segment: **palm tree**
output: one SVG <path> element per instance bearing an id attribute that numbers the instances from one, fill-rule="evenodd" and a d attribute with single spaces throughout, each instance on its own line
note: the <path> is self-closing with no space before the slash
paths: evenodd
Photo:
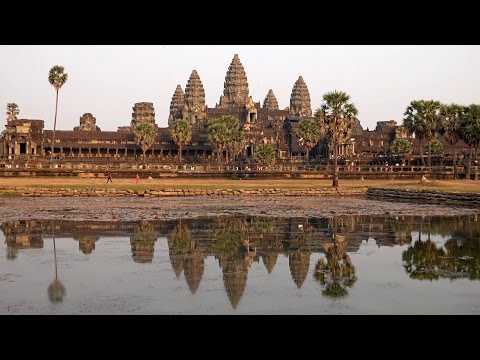
<path id="1" fill-rule="evenodd" d="M 49 285 L 48 290 L 48 296 L 50 301 L 54 303 L 61 302 L 66 294 L 66 290 L 64 286 L 58 279 L 57 267 L 56 248 L 55 241 L 55 237 L 53 237 L 54 254 L 55 268 L 55 280 Z"/>
<path id="2" fill-rule="evenodd" d="M 440 110 L 440 124 L 439 128 L 440 132 L 448 142 L 452 145 L 453 149 L 453 157 L 454 175 L 454 179 L 458 179 L 457 167 L 456 166 L 457 163 L 456 146 L 461 137 L 461 133 L 463 130 L 461 127 L 461 120 L 464 115 L 465 111 L 465 107 L 455 104 L 449 105 L 443 105 Z"/>
<path id="3" fill-rule="evenodd" d="M 239 120 L 233 116 L 222 116 L 222 117 L 213 119 L 208 123 L 207 129 L 208 139 L 216 149 L 217 153 L 217 158 L 220 162 L 224 148 L 227 150 L 227 161 L 228 159 L 228 150 L 232 151 L 243 149 L 244 139 L 243 131 L 240 128 Z"/>
<path id="4" fill-rule="evenodd" d="M 319 120 L 320 130 L 325 134 L 330 146 L 333 148 L 334 158 L 334 164 L 333 187 L 338 187 L 338 151 L 337 147 L 348 140 L 350 138 L 353 127 L 357 121 L 356 117 L 358 111 L 354 104 L 349 102 L 350 96 L 344 92 L 335 90 L 335 91 L 327 93 L 323 96 L 323 104 L 316 110 L 315 117 Z"/>
<path id="5" fill-rule="evenodd" d="M 422 144 L 423 140 L 427 140 L 430 149 L 430 142 L 435 138 L 440 118 L 439 112 L 441 106 L 440 102 L 432 100 L 420 100 L 416 101 L 412 101 L 404 114 L 403 124 L 411 133 L 415 133 L 415 137 L 419 139 L 420 143 L 420 150 L 422 163 L 425 167 L 425 162 L 423 156 L 423 148 Z M 431 151 L 429 151 L 428 166 L 431 167 Z"/>
<path id="6" fill-rule="evenodd" d="M 477 150 L 480 143 L 480 105 L 472 104 L 465 109 L 465 113 L 461 120 L 461 126 L 462 130 L 461 135 L 462 140 L 471 147 L 469 161 L 467 171 L 467 179 L 470 179 L 471 169 L 472 156 L 473 148 L 475 149 L 475 154 L 474 158 L 476 159 L 477 155 Z"/>
<path id="7" fill-rule="evenodd" d="M 145 121 L 140 121 L 133 129 L 136 143 L 142 148 L 143 154 L 143 160 L 145 164 L 146 151 L 154 144 L 157 132 L 155 126 L 151 122 Z"/>
<path id="8" fill-rule="evenodd" d="M 182 150 L 183 146 L 190 142 L 192 138 L 192 129 L 191 125 L 189 121 L 184 119 L 176 119 L 171 126 L 170 129 L 171 136 L 174 141 L 179 147 L 179 157 L 180 163 L 182 160 Z"/>
<path id="9" fill-rule="evenodd" d="M 319 122 L 314 119 L 309 118 L 305 118 L 299 121 L 299 127 L 295 129 L 295 135 L 300 139 L 299 141 L 306 149 L 306 155 L 307 163 L 309 160 L 309 152 L 319 141 L 321 136 L 320 129 L 318 123 Z"/>
<path id="10" fill-rule="evenodd" d="M 50 161 L 52 161 L 54 156 L 55 136 L 57 116 L 58 106 L 58 96 L 60 88 L 64 85 L 68 78 L 68 74 L 64 72 L 64 66 L 55 65 L 50 69 L 48 78 L 49 82 L 54 88 L 56 92 L 56 102 L 55 113 L 53 133 L 52 139 L 51 152 L 51 156 Z"/>
<path id="11" fill-rule="evenodd" d="M 19 115 L 19 108 L 17 104 L 15 103 L 7 103 L 7 110 L 6 115 L 8 116 L 7 121 L 16 120 L 18 115 Z"/>

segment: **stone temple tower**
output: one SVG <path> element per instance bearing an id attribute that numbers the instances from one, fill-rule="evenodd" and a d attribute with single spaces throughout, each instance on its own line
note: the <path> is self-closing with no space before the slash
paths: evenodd
<path id="1" fill-rule="evenodd" d="M 227 71 L 224 84 L 224 91 L 216 108 L 221 108 L 228 109 L 236 107 L 241 107 L 249 102 L 249 92 L 247 79 L 245 70 L 240 61 L 239 56 L 235 54 Z"/>
<path id="2" fill-rule="evenodd" d="M 168 121 L 168 126 L 172 126 L 171 125 L 175 119 L 183 118 L 184 95 L 184 93 L 181 86 L 177 84 L 177 86 L 171 100 L 169 116 Z"/>
<path id="3" fill-rule="evenodd" d="M 263 104 L 263 108 L 265 109 L 272 110 L 279 110 L 279 107 L 278 102 L 272 90 L 273 89 L 270 89 L 264 100 Z"/>
<path id="4" fill-rule="evenodd" d="M 301 75 L 294 85 L 292 91 L 290 101 L 290 114 L 299 116 L 304 117 L 308 117 L 312 116 L 311 104 L 310 95 L 306 84 Z"/>
<path id="5" fill-rule="evenodd" d="M 198 74 L 196 70 L 193 70 L 187 83 L 185 90 L 184 99 L 183 114 L 183 118 L 189 120 L 193 124 L 206 118 L 205 93 L 203 85 Z"/>
<path id="6" fill-rule="evenodd" d="M 142 102 L 134 104 L 132 116 L 131 127 L 134 128 L 138 123 L 142 121 L 146 121 L 152 123 L 156 128 L 158 127 L 155 123 L 155 113 L 153 103 L 149 102 Z"/>

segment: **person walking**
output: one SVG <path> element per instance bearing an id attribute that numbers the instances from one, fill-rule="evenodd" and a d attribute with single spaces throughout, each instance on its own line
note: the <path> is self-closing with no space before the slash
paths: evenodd
<path id="1" fill-rule="evenodd" d="M 111 173 L 110 171 L 108 172 L 107 183 L 109 182 L 113 183 Z"/>
<path id="2" fill-rule="evenodd" d="M 136 184 L 138 184 L 139 180 L 139 176 L 137 172 L 136 177 Z"/>

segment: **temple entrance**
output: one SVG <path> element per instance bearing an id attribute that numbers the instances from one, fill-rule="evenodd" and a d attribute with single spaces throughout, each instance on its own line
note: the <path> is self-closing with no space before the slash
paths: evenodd
<path id="1" fill-rule="evenodd" d="M 251 145 L 250 147 L 249 145 L 246 149 L 246 153 L 247 157 L 252 157 L 253 153 Z"/>
<path id="2" fill-rule="evenodd" d="M 27 154 L 26 147 L 26 143 L 21 143 L 19 144 L 20 148 L 20 154 L 26 155 Z"/>
<path id="3" fill-rule="evenodd" d="M 256 119 L 256 113 L 252 112 L 250 113 L 249 114 L 249 121 L 250 123 L 254 123 Z"/>

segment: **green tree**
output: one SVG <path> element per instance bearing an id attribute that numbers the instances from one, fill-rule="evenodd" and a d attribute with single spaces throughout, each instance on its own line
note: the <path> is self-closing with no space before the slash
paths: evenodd
<path id="1" fill-rule="evenodd" d="M 192 129 L 191 125 L 189 121 L 184 119 L 175 119 L 170 128 L 170 132 L 171 136 L 174 141 L 179 147 L 179 160 L 182 161 L 182 151 L 183 147 L 191 141 L 192 137 Z"/>
<path id="2" fill-rule="evenodd" d="M 54 156 L 55 136 L 57 116 L 58 106 L 58 97 L 60 88 L 65 84 L 68 78 L 68 74 L 64 72 L 64 67 L 62 66 L 56 65 L 51 68 L 49 72 L 48 79 L 49 83 L 53 86 L 56 92 L 56 98 L 55 113 L 53 133 L 52 139 L 51 152 L 51 156 L 50 161 L 52 161 Z"/>
<path id="3" fill-rule="evenodd" d="M 425 167 L 425 163 L 423 155 L 423 140 L 427 141 L 430 149 L 430 142 L 435 138 L 439 122 L 440 122 L 440 114 L 439 114 L 441 105 L 440 102 L 432 100 L 420 100 L 416 101 L 412 101 L 404 114 L 403 123 L 407 130 L 416 135 L 414 136 L 420 140 L 420 148 L 422 163 Z M 431 167 L 431 151 L 429 151 L 428 162 L 428 166 Z"/>
<path id="4" fill-rule="evenodd" d="M 306 148 L 306 153 L 307 163 L 309 160 L 309 152 L 312 148 L 316 146 L 320 139 L 321 135 L 319 125 L 317 120 L 309 118 L 305 118 L 300 120 L 298 128 L 295 129 L 295 134 L 298 138 L 301 145 Z"/>
<path id="5" fill-rule="evenodd" d="M 269 164 L 271 164 L 275 162 L 275 151 L 272 146 L 271 144 L 264 144 L 262 143 L 255 147 L 255 151 L 254 155 L 256 160 L 260 163 Z"/>
<path id="6" fill-rule="evenodd" d="M 473 149 L 475 150 L 475 154 L 474 158 L 477 159 L 477 153 L 478 147 L 480 143 L 480 105 L 473 104 L 465 108 L 465 113 L 461 120 L 461 138 L 466 144 L 470 146 L 470 155 L 467 170 L 467 179 L 470 179 L 471 172 L 471 168 L 472 156 Z"/>
<path id="7" fill-rule="evenodd" d="M 245 145 L 245 136 L 243 131 L 240 127 L 233 124 L 234 125 L 230 128 L 228 137 L 229 139 L 226 144 L 227 156 L 227 160 L 235 160 L 235 158 L 243 152 Z"/>
<path id="8" fill-rule="evenodd" d="M 18 115 L 19 115 L 19 108 L 17 104 L 15 103 L 7 103 L 7 110 L 6 115 L 8 116 L 7 121 L 16 120 Z"/>
<path id="9" fill-rule="evenodd" d="M 320 129 L 325 135 L 330 145 L 333 149 L 334 159 L 333 187 L 338 187 L 338 146 L 347 141 L 348 141 L 351 136 L 353 126 L 356 122 L 356 117 L 358 111 L 354 104 L 349 102 L 350 96 L 344 92 L 335 90 L 335 91 L 327 93 L 323 96 L 323 102 L 320 108 L 316 109 L 315 116 L 319 121 Z"/>
<path id="10" fill-rule="evenodd" d="M 463 130 L 461 127 L 461 121 L 464 116 L 465 112 L 465 107 L 455 104 L 450 105 L 442 105 L 440 111 L 440 118 L 439 131 L 444 137 L 447 142 L 452 145 L 453 149 L 453 157 L 454 175 L 454 179 L 458 179 L 458 174 L 456 165 L 457 163 L 457 157 L 456 146 L 458 142 L 461 138 L 461 133 Z"/>
<path id="11" fill-rule="evenodd" d="M 433 155 L 439 156 L 443 154 L 444 150 L 443 144 L 437 139 L 433 139 L 430 144 L 430 150 Z"/>
<path id="12" fill-rule="evenodd" d="M 404 161 L 405 161 L 407 156 L 411 153 L 412 149 L 412 145 L 410 140 L 409 139 L 405 139 L 399 138 L 400 139 L 395 139 L 391 144 L 390 149 L 391 147 L 391 152 L 400 156 L 403 157 Z"/>
<path id="13" fill-rule="evenodd" d="M 143 158 L 145 164 L 146 152 L 155 142 L 157 132 L 155 126 L 151 123 L 147 121 L 141 121 L 135 126 L 133 130 L 135 137 L 136 142 L 141 148 L 143 152 Z"/>
<path id="14" fill-rule="evenodd" d="M 217 154 L 217 160 L 221 160 L 223 151 L 226 150 L 227 159 L 228 161 L 228 152 L 240 148 L 243 150 L 244 136 L 237 118 L 233 116 L 224 116 L 210 120 L 207 129 L 208 138 L 216 150 Z"/>

